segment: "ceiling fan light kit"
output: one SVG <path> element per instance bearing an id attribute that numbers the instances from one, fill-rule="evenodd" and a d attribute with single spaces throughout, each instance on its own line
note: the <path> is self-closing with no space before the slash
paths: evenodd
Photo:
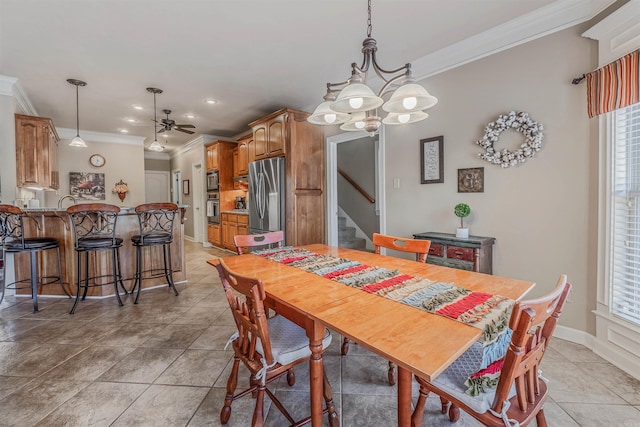
<path id="1" fill-rule="evenodd" d="M 379 66 L 376 59 L 377 43 L 371 36 L 372 29 L 371 18 L 371 0 L 368 1 L 367 37 L 363 42 L 363 60 L 360 66 L 355 63 L 351 64 L 352 74 L 348 80 L 338 83 L 327 83 L 327 90 L 324 100 L 307 120 L 312 124 L 321 125 L 341 124 L 341 130 L 354 131 L 365 130 L 373 136 L 378 130 L 382 123 L 390 125 L 398 125 L 415 122 L 426 119 L 429 115 L 421 111 L 436 106 L 437 98 L 433 96 L 423 87 L 416 83 L 412 75 L 410 62 L 394 70 L 386 70 Z M 365 84 L 370 66 L 384 84 L 377 94 Z M 389 114 L 383 119 L 377 114 L 380 107 Z M 383 98 L 393 92 L 386 103 Z"/>
<path id="2" fill-rule="evenodd" d="M 157 140 L 157 127 L 158 126 L 154 125 L 154 140 L 148 148 L 152 151 L 163 151 L 164 149 Z M 157 123 L 156 108 L 156 95 L 163 92 L 161 89 L 149 87 L 146 90 L 151 93 L 153 93 L 154 101 L 154 122 Z"/>
<path id="3" fill-rule="evenodd" d="M 67 79 L 68 83 L 76 86 L 76 122 L 77 134 L 72 140 L 69 145 L 73 147 L 77 147 L 86 148 L 87 146 L 86 142 L 80 137 L 79 132 L 79 92 L 78 90 L 79 86 L 86 86 L 87 84 L 86 82 L 76 79 Z"/>

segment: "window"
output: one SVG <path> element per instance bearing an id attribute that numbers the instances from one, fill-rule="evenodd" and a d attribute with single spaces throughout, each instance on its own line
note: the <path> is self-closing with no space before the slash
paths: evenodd
<path id="1" fill-rule="evenodd" d="M 613 129 L 612 184 L 611 193 L 612 197 L 611 258 L 611 296 L 610 307 L 611 313 L 637 325 L 640 325 L 640 103 L 615 111 L 613 115 Z"/>

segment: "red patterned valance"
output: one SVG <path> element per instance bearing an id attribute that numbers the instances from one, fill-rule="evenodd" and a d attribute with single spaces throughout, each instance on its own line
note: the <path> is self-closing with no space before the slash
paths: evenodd
<path id="1" fill-rule="evenodd" d="M 640 79 L 639 75 L 640 63 L 640 49 L 629 54 L 586 75 L 587 83 L 587 102 L 588 114 L 590 118 L 602 114 L 640 102 Z"/>

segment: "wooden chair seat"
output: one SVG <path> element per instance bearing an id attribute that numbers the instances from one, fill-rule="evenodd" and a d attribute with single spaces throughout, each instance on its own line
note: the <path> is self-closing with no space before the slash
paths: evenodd
<path id="1" fill-rule="evenodd" d="M 460 408 L 486 426 L 495 426 L 528 425 L 535 417 L 538 427 L 547 426 L 543 408 L 548 392 L 547 384 L 540 375 L 539 368 L 543 356 L 547 348 L 571 287 L 564 274 L 559 279 L 555 288 L 550 294 L 540 299 L 516 303 L 512 311 L 509 327 L 513 332 L 496 387 L 474 397 L 467 393 L 466 378 L 477 369 L 464 361 L 464 356 L 431 382 L 415 377 L 420 386 L 420 393 L 412 418 L 412 426 L 421 426 L 425 404 L 429 391 L 439 395 L 442 405 L 442 414 L 448 412 L 451 421 L 458 421 Z"/>
<path id="2" fill-rule="evenodd" d="M 231 339 L 234 355 L 233 367 L 227 382 L 227 391 L 223 407 L 220 414 L 220 422 L 225 425 L 230 419 L 232 402 L 251 393 L 256 399 L 252 422 L 252 426 L 262 426 L 264 422 L 264 395 L 267 394 L 275 406 L 285 417 L 291 425 L 299 426 L 309 421 L 310 417 L 295 421 L 274 394 L 267 388 L 268 384 L 286 374 L 289 386 L 295 384 L 295 377 L 292 370 L 294 366 L 308 361 L 311 355 L 308 338 L 304 329 L 285 318 L 278 315 L 267 319 L 264 304 L 266 296 L 262 282 L 258 279 L 241 276 L 228 269 L 223 260 L 216 264 L 238 331 Z M 323 413 L 328 413 L 330 427 L 337 427 L 339 422 L 333 401 L 331 389 L 325 373 L 323 381 L 326 407 Z M 249 388 L 234 395 L 238 380 L 238 370 L 241 361 L 250 372 Z M 327 329 L 322 344 L 324 349 L 331 343 L 331 334 Z"/>
<path id="3" fill-rule="evenodd" d="M 237 249 L 237 253 L 240 255 L 247 252 L 249 248 L 262 248 L 277 244 L 277 247 L 282 247 L 284 243 L 284 231 L 277 231 L 262 234 L 240 235 L 234 235 L 234 242 Z"/>
<path id="4" fill-rule="evenodd" d="M 380 254 L 381 247 L 409 253 L 415 253 L 416 261 L 421 262 L 426 262 L 431 242 L 430 240 L 405 238 L 379 234 L 374 232 L 372 239 L 375 249 L 375 254 Z M 393 362 L 389 362 L 388 375 L 388 380 L 390 385 L 395 385 L 397 381 L 397 367 Z M 349 338 L 344 338 L 340 354 L 345 355 L 348 353 L 350 340 Z"/>

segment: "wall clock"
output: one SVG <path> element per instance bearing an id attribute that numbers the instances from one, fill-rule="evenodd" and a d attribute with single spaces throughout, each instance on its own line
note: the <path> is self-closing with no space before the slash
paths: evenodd
<path id="1" fill-rule="evenodd" d="M 89 160 L 90 164 L 94 167 L 101 167 L 105 165 L 106 161 L 104 157 L 102 155 L 98 154 L 94 154 L 92 155 L 91 155 Z"/>

